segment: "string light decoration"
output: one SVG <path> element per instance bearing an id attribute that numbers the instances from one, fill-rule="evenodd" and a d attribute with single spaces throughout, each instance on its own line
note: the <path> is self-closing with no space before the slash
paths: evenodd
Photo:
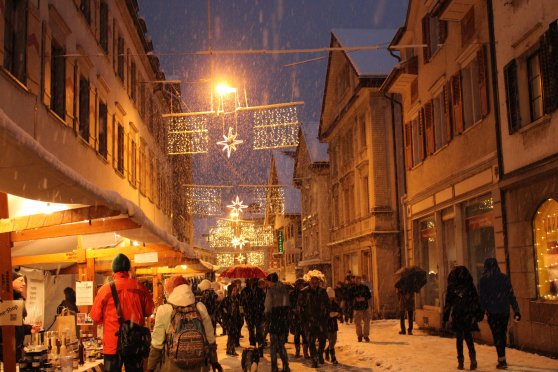
<path id="1" fill-rule="evenodd" d="M 234 253 L 217 253 L 216 256 L 216 261 L 218 266 L 225 267 L 229 267 L 235 264 L 235 257 Z"/>
<path id="2" fill-rule="evenodd" d="M 265 252 L 261 251 L 257 251 L 253 252 L 248 252 L 246 253 L 247 259 L 247 263 L 252 265 L 261 266 L 265 266 Z"/>
<path id="3" fill-rule="evenodd" d="M 250 221 L 240 220 L 236 221 L 224 219 L 218 219 L 216 225 L 209 229 L 209 244 L 211 248 L 236 248 L 233 244 L 233 240 L 235 237 L 244 239 L 246 242 L 243 244 L 250 244 L 250 247 L 268 247 L 273 245 L 273 229 L 271 225 L 263 225 L 259 224 L 254 221 Z M 237 244 L 240 241 L 236 240 Z"/>
<path id="4" fill-rule="evenodd" d="M 237 145 L 239 145 L 243 143 L 245 141 L 236 139 L 238 135 L 238 133 L 231 127 L 228 128 L 228 133 L 227 135 L 223 135 L 223 141 L 221 141 L 217 142 L 217 145 L 223 146 L 223 147 L 222 151 L 227 153 L 227 158 L 230 158 L 230 156 L 232 152 L 237 150 Z"/>
<path id="5" fill-rule="evenodd" d="M 186 199 L 186 209 L 189 214 L 201 216 L 208 216 L 221 215 L 223 210 L 222 205 L 221 187 L 212 186 L 190 185 L 186 185 L 184 190 Z"/>
<path id="6" fill-rule="evenodd" d="M 168 121 L 168 132 L 167 151 L 168 155 L 196 154 L 208 152 L 208 145 L 209 141 L 208 130 L 208 124 L 211 117 L 211 113 L 205 112 L 200 113 L 189 113 L 171 114 L 163 115 Z"/>
<path id="7" fill-rule="evenodd" d="M 266 210 L 271 214 L 279 215 L 283 215 L 285 210 L 285 188 L 282 186 L 256 186 L 252 188 L 254 202 L 259 204 L 262 210 Z"/>
<path id="8" fill-rule="evenodd" d="M 234 236 L 231 242 L 231 243 L 235 249 L 238 247 L 242 250 L 243 248 L 248 242 L 243 236 L 237 237 L 238 236 Z"/>
<path id="9" fill-rule="evenodd" d="M 298 133 L 300 125 L 298 118 L 297 107 L 301 102 L 288 103 L 262 106 L 239 108 L 238 111 L 253 111 L 252 115 L 253 125 L 253 149 L 257 150 L 296 147 L 298 144 Z"/>

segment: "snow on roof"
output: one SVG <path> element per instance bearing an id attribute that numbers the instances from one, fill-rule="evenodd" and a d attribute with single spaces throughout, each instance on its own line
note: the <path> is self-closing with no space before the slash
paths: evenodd
<path id="1" fill-rule="evenodd" d="M 397 61 L 388 51 L 387 48 L 398 29 L 333 29 L 332 33 L 342 47 L 348 47 L 371 46 L 377 45 L 382 46 L 378 49 L 368 50 L 351 51 L 345 52 L 360 77 L 371 76 L 386 76 L 390 73 Z"/>
<path id="2" fill-rule="evenodd" d="M 312 163 L 323 162 L 329 162 L 328 149 L 328 145 L 325 143 L 321 143 L 318 138 L 319 126 L 317 122 L 312 123 L 302 123 L 301 126 L 304 138 L 309 155 Z"/>
<path id="3" fill-rule="evenodd" d="M 301 209 L 301 201 L 300 190 L 299 190 L 293 186 L 294 165 L 295 161 L 294 151 L 289 152 L 285 151 L 274 151 L 273 153 L 278 180 L 278 184 L 285 186 L 285 198 L 284 202 L 285 208 L 285 214 L 299 214 Z"/>

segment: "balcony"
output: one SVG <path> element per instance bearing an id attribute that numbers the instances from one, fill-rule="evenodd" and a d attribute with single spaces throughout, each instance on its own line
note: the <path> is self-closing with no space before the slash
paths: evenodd
<path id="1" fill-rule="evenodd" d="M 475 4 L 476 0 L 439 0 L 435 6 L 432 13 L 439 16 L 440 20 L 451 21 L 456 21 L 458 22 L 462 20 L 473 5 Z"/>
<path id="2" fill-rule="evenodd" d="M 400 63 L 396 70 L 394 72 L 395 75 L 390 86 L 389 91 L 395 93 L 403 93 L 407 91 L 409 87 L 418 76 L 418 56 L 414 56 Z"/>

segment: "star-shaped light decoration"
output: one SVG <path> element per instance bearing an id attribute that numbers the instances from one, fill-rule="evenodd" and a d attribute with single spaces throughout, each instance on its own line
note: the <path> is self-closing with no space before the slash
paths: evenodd
<path id="1" fill-rule="evenodd" d="M 236 256 L 236 260 L 240 263 L 242 264 L 246 259 L 244 255 L 242 254 L 238 254 L 240 255 Z"/>
<path id="2" fill-rule="evenodd" d="M 224 140 L 222 141 L 217 142 L 217 144 L 223 146 L 223 151 L 227 151 L 227 157 L 230 158 L 231 152 L 237 150 L 237 145 L 242 144 L 244 140 L 237 140 L 236 138 L 238 134 L 239 133 L 234 133 L 234 129 L 231 127 L 229 127 L 227 135 L 223 135 Z"/>
<path id="3" fill-rule="evenodd" d="M 239 198 L 238 194 L 235 199 L 230 202 L 233 204 L 227 205 L 227 208 L 231 209 L 231 212 L 243 213 L 243 209 L 248 208 L 248 206 L 243 204 L 243 201 L 239 199 Z"/>
<path id="4" fill-rule="evenodd" d="M 248 243 L 248 242 L 244 237 L 240 236 L 241 237 L 235 236 L 232 239 L 231 244 L 234 246 L 235 250 L 238 246 L 241 249 L 243 249 L 244 245 Z"/>

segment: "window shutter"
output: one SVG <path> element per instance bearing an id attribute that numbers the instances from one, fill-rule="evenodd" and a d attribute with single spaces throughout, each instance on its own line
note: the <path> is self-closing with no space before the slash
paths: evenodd
<path id="1" fill-rule="evenodd" d="M 558 108 L 558 20 L 550 24 L 549 29 L 541 38 L 540 57 L 541 72 L 543 89 L 543 98 L 544 114 L 550 114 Z"/>
<path id="2" fill-rule="evenodd" d="M 444 126 L 446 133 L 446 138 L 448 142 L 451 140 L 453 134 L 452 127 L 452 122 L 451 117 L 452 119 L 451 111 L 452 113 L 451 97 L 450 92 L 451 86 L 448 81 L 444 86 L 443 90 L 444 104 Z"/>
<path id="3" fill-rule="evenodd" d="M 66 100 L 65 104 L 66 114 L 66 124 L 70 127 L 74 127 L 75 119 L 75 115 L 74 98 L 76 94 L 76 87 L 75 78 L 77 73 L 76 69 L 75 58 L 65 58 L 66 64 Z"/>
<path id="4" fill-rule="evenodd" d="M 439 24 L 438 26 L 439 28 L 439 44 L 443 44 L 446 41 L 448 33 L 448 21 L 438 20 Z"/>
<path id="5" fill-rule="evenodd" d="M 434 125 L 433 127 L 433 109 L 432 100 L 424 106 L 424 124 L 425 128 L 426 146 L 426 154 L 429 155 L 435 153 Z"/>
<path id="6" fill-rule="evenodd" d="M 425 137 L 424 108 L 422 108 L 419 113 L 419 139 L 421 142 L 419 149 L 420 151 L 419 156 L 421 161 L 425 159 L 426 155 L 425 147 Z"/>
<path id="7" fill-rule="evenodd" d="M 28 33 L 27 41 L 26 76 L 27 77 L 26 84 L 32 94 L 39 96 L 40 92 L 39 91 L 41 66 L 41 23 L 39 11 L 34 5 L 28 3 L 28 23 L 27 27 Z"/>
<path id="8" fill-rule="evenodd" d="M 451 94 L 452 108 L 454 127 L 454 134 L 457 135 L 463 133 L 463 107 L 461 85 L 461 77 L 460 73 L 458 73 L 452 77 L 451 82 Z"/>
<path id="9" fill-rule="evenodd" d="M 506 100 L 508 120 L 509 132 L 511 134 L 515 132 L 520 126 L 519 96 L 517 70 L 517 61 L 514 59 L 504 67 L 504 73 L 506 93 Z"/>
<path id="10" fill-rule="evenodd" d="M 44 50 L 43 55 L 43 67 L 44 73 L 43 86 L 43 90 L 42 94 L 43 102 L 46 107 L 51 107 L 51 72 L 52 36 L 48 27 L 43 23 L 43 46 Z"/>
<path id="11" fill-rule="evenodd" d="M 424 64 L 428 62 L 430 58 L 430 50 L 429 46 L 430 34 L 430 16 L 427 14 L 422 20 L 422 42 L 426 45 L 423 49 L 423 58 Z"/>
<path id="12" fill-rule="evenodd" d="M 413 157 L 412 148 L 412 129 L 411 124 L 410 122 L 405 124 L 405 155 L 406 165 L 407 169 L 411 169 L 413 164 L 413 160 L 412 155 Z"/>
<path id="13" fill-rule="evenodd" d="M 479 92 L 481 113 L 482 117 L 488 116 L 489 110 L 488 85 L 488 69 L 486 49 L 483 44 L 477 53 L 478 68 L 479 76 L 478 74 Z"/>

